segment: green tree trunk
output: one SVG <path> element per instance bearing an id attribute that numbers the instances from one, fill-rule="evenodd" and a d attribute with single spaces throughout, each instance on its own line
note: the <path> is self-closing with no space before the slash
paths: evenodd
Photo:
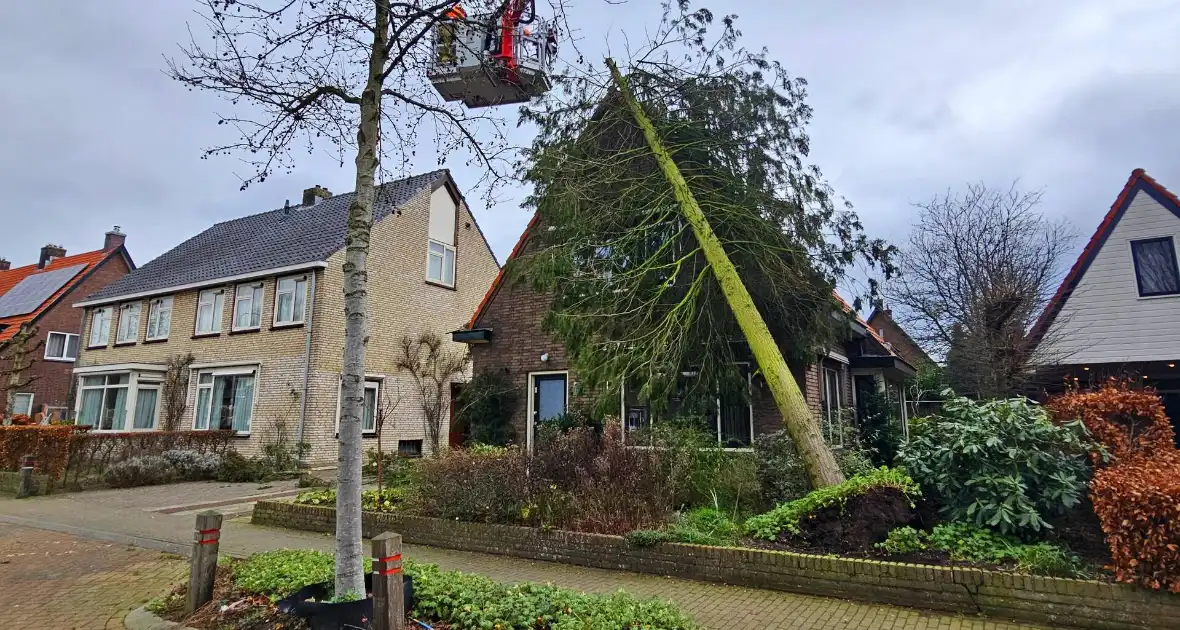
<path id="1" fill-rule="evenodd" d="M 794 442 L 813 488 L 819 488 L 841 483 L 844 478 L 830 449 L 823 439 L 818 424 L 753 300 L 683 177 L 675 162 L 663 146 L 652 123 L 630 90 L 626 78 L 622 76 L 613 60 L 608 58 L 606 62 L 616 84 L 643 133 L 656 160 L 672 188 L 683 215 L 690 225 L 768 385 L 783 419 L 786 430 Z"/>

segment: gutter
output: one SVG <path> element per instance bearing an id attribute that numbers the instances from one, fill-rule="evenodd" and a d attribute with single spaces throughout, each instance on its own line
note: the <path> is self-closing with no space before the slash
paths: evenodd
<path id="1" fill-rule="evenodd" d="M 310 359 L 313 325 L 313 320 L 316 297 L 316 273 L 314 269 L 310 275 L 309 288 L 309 302 L 307 308 L 305 328 L 305 352 L 302 379 L 301 405 L 296 440 L 297 445 L 303 442 L 305 424 L 308 408 L 308 400 L 310 365 Z"/>

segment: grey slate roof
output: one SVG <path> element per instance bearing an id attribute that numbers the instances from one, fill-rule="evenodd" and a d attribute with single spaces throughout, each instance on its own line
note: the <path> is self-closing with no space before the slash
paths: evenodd
<path id="1" fill-rule="evenodd" d="M 348 193 L 331 197 L 313 206 L 293 206 L 288 210 L 280 209 L 219 223 L 193 237 L 86 298 L 87 302 L 164 290 L 174 287 L 325 260 L 344 246 L 348 208 L 356 193 Z M 446 168 L 387 183 L 377 188 L 377 201 L 374 205 L 374 220 L 379 221 L 423 190 L 429 190 L 441 179 L 449 176 Z"/>

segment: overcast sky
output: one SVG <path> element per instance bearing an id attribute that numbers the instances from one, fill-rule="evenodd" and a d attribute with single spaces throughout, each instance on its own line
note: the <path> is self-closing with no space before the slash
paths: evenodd
<path id="1" fill-rule="evenodd" d="M 1024 187 L 1044 190 L 1043 212 L 1069 218 L 1087 239 L 1133 169 L 1141 166 L 1166 186 L 1180 192 L 1180 0 L 956 0 L 780 2 L 704 2 L 717 13 L 737 12 L 747 47 L 764 47 L 792 73 L 810 81 L 812 156 L 841 195 L 852 201 L 871 234 L 902 242 L 912 220 L 911 203 L 974 180 L 1005 187 L 1018 177 Z M 141 265 L 217 221 L 277 208 L 315 183 L 340 193 L 351 189 L 352 173 L 323 154 L 302 158 L 296 171 L 239 192 L 239 176 L 249 171 L 232 157 L 200 160 L 200 151 L 217 132 L 215 113 L 227 107 L 212 96 L 189 92 L 163 75 L 163 54 L 174 54 L 195 6 L 189 0 L 76 2 L 8 2 L 0 28 L 0 203 L 7 222 L 0 234 L 0 255 L 20 265 L 35 262 L 40 246 L 53 241 L 75 253 L 100 247 L 105 230 L 121 225 L 133 258 Z M 599 55 L 658 21 L 659 0 L 632 0 L 621 8 L 596 0 L 577 0 L 571 18 L 584 53 Z M 501 262 L 528 219 L 515 203 L 474 210 Z M 450 164 L 461 186 L 475 177 L 461 164 Z"/>

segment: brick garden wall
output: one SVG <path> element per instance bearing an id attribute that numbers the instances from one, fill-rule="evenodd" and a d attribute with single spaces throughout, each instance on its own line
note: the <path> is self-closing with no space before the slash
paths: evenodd
<path id="1" fill-rule="evenodd" d="M 1022 575 L 975 569 L 939 567 L 746 549 L 735 549 L 664 543 L 647 549 L 628 546 L 622 537 L 498 525 L 479 524 L 394 514 L 364 513 L 362 528 L 367 539 L 387 530 L 400 533 L 406 543 L 504 555 L 583 566 L 670 576 L 759 588 L 1022 620 L 1052 625 L 1107 630 L 1141 630 L 1180 627 L 1180 596 L 1120 584 Z M 335 531 L 335 510 L 331 508 L 262 501 L 255 505 L 252 523 L 321 532 Z"/>

